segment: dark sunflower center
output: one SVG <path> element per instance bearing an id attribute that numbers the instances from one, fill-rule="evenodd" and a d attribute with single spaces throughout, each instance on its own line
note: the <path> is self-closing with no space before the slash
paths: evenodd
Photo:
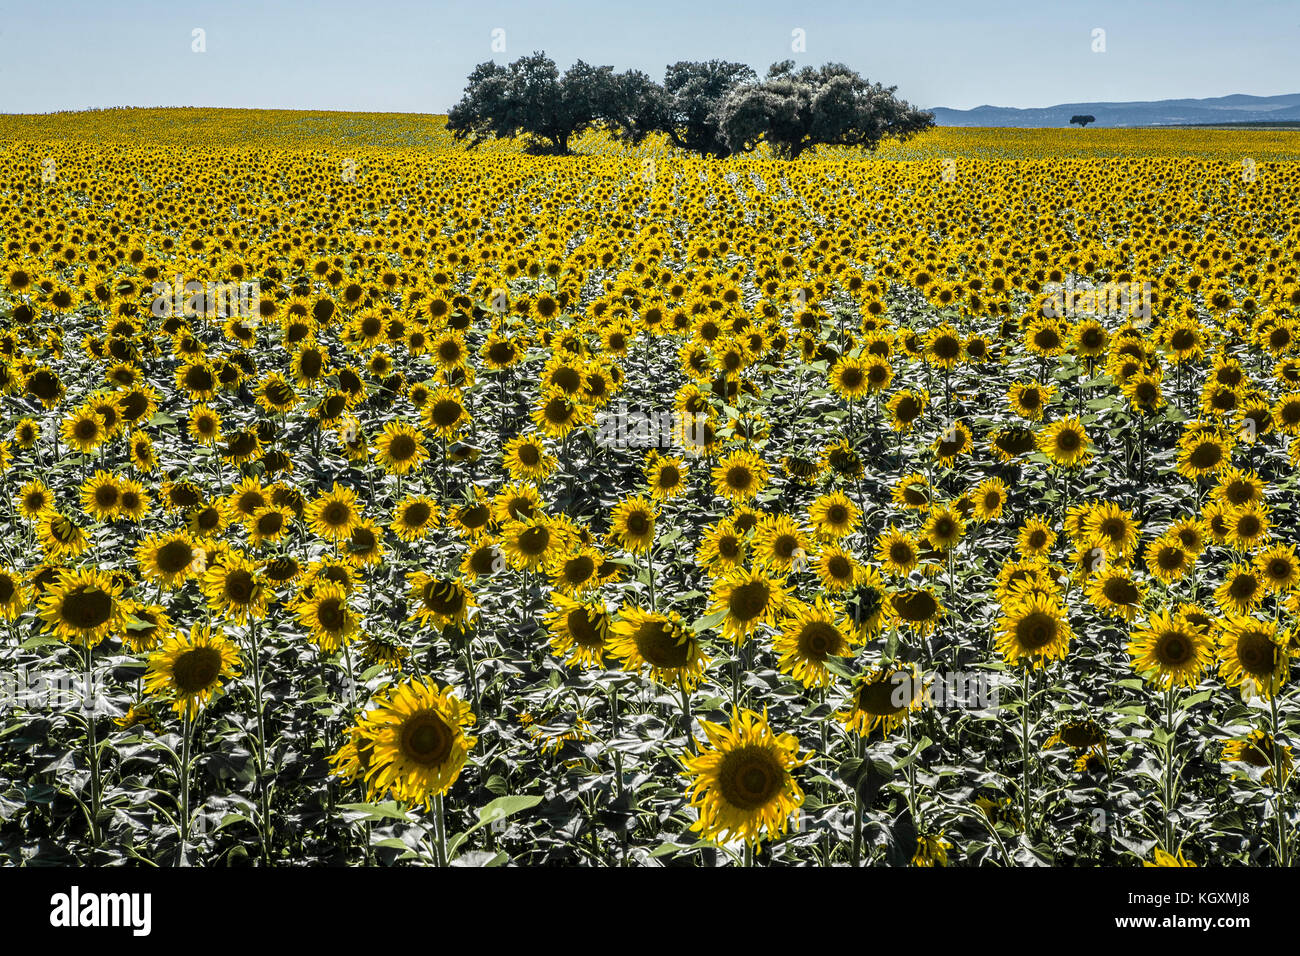
<path id="1" fill-rule="evenodd" d="M 210 687 L 220 672 L 222 664 L 221 652 L 216 648 L 200 646 L 184 651 L 175 660 L 172 671 L 174 684 L 179 692 L 184 695 L 195 694 Z"/>
<path id="2" fill-rule="evenodd" d="M 686 666 L 690 658 L 690 641 L 682 639 L 683 635 L 670 622 L 651 620 L 643 623 L 634 635 L 638 652 L 652 667 L 666 669 Z"/>
<path id="3" fill-rule="evenodd" d="M 166 574 L 175 574 L 187 569 L 194 560 L 194 550 L 187 541 L 172 541 L 162 546 L 158 551 L 156 561 L 158 568 Z"/>
<path id="4" fill-rule="evenodd" d="M 606 629 L 602 626 L 603 619 L 593 617 L 586 608 L 580 607 L 569 612 L 566 618 L 566 625 L 569 633 L 577 644 L 584 647 L 603 647 Z"/>
<path id="5" fill-rule="evenodd" d="M 770 588 L 764 581 L 753 581 L 733 588 L 728 600 L 728 608 L 730 615 L 741 621 L 750 621 L 762 615 L 767 608 L 770 597 Z"/>
<path id="6" fill-rule="evenodd" d="M 724 800 L 732 806 L 743 810 L 750 811 L 763 807 L 780 794 L 786 777 L 784 769 L 769 749 L 761 746 L 750 745 L 728 752 L 723 758 L 718 770 L 719 790 Z"/>
<path id="7" fill-rule="evenodd" d="M 112 595 L 96 587 L 83 585 L 75 588 L 65 595 L 61 605 L 61 616 L 64 622 L 75 628 L 82 630 L 92 630 L 109 621 L 112 615 L 114 603 Z"/>
<path id="8" fill-rule="evenodd" d="M 434 767 L 444 762 L 451 753 L 455 732 L 436 711 L 426 710 L 412 715 L 403 722 L 400 733 L 400 751 L 404 758 L 425 767 Z"/>
<path id="9" fill-rule="evenodd" d="M 1239 637 L 1236 649 L 1238 660 L 1244 672 L 1253 676 L 1271 675 L 1277 659 L 1278 647 L 1266 634 L 1256 631 L 1249 631 Z"/>
<path id="10" fill-rule="evenodd" d="M 895 595 L 892 601 L 894 608 L 903 619 L 912 622 L 924 622 L 929 620 L 938 612 L 938 606 L 934 597 L 925 591 L 913 591 Z"/>
<path id="11" fill-rule="evenodd" d="M 803 656 L 816 660 L 822 660 L 841 651 L 843 641 L 838 629 L 828 622 L 814 621 L 805 625 L 799 636 L 799 645 Z"/>
<path id="12" fill-rule="evenodd" d="M 459 419 L 463 410 L 459 402 L 451 399 L 441 399 L 431 407 L 430 414 L 431 419 L 435 425 L 441 428 L 451 428 Z"/>
<path id="13" fill-rule="evenodd" d="M 416 452 L 416 442 L 410 435 L 400 434 L 393 438 L 389 444 L 389 455 L 394 461 L 403 462 L 413 457 Z"/>
<path id="14" fill-rule="evenodd" d="M 1173 632 L 1162 636 L 1157 647 L 1157 656 L 1161 663 L 1170 666 L 1180 665 L 1188 661 L 1192 654 L 1192 645 L 1187 636 L 1179 632 Z"/>
<path id="15" fill-rule="evenodd" d="M 1017 642 L 1022 648 L 1032 651 L 1041 649 L 1049 644 L 1055 639 L 1057 632 L 1057 622 L 1049 613 L 1035 610 L 1016 623 L 1015 632 Z"/>

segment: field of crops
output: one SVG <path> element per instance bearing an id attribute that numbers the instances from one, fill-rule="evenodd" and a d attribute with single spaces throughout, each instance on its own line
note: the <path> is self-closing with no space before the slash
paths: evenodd
<path id="1" fill-rule="evenodd" d="M 0 863 L 195 865 L 1278 865 L 1297 856 L 1292 738 L 1300 729 L 1293 670 L 1300 608 L 1300 131 L 938 130 L 867 156 L 841 149 L 798 161 L 689 159 L 652 140 L 634 150 L 589 133 L 571 158 L 526 157 L 506 143 L 464 152 L 430 116 L 216 110 L 120 110 L 0 119 Z"/>

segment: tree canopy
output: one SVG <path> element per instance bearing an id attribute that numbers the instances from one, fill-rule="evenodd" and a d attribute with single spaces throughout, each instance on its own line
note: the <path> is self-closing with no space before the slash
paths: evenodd
<path id="1" fill-rule="evenodd" d="M 539 52 L 504 66 L 483 62 L 471 74 L 462 100 L 449 112 L 448 126 L 458 140 L 468 139 L 472 146 L 490 137 L 528 136 L 530 150 L 567 155 L 572 138 L 592 126 L 603 125 L 620 138 L 637 144 L 653 133 L 662 133 L 676 147 L 718 159 L 751 151 L 765 141 L 777 156 L 793 159 L 824 145 L 875 147 L 886 137 L 906 138 L 934 125 L 932 116 L 895 97 L 896 88 L 870 82 L 842 63 L 795 70 L 793 60 L 774 64 L 762 82 L 747 64 L 718 60 L 670 64 L 661 85 L 639 70 L 616 74 L 611 66 L 595 67 L 580 61 L 561 75 L 553 60 Z"/>

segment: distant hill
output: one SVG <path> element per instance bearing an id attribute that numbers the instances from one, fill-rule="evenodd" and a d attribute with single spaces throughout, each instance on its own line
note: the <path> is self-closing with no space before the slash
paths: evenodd
<path id="1" fill-rule="evenodd" d="M 1225 125 L 1241 123 L 1265 123 L 1292 124 L 1300 122 L 1300 93 L 1264 97 L 1239 94 L 1207 99 L 1179 99 L 1139 102 L 1101 102 L 1062 104 L 1050 107 L 1025 109 L 1008 107 L 981 106 L 968 110 L 956 110 L 943 107 L 932 108 L 937 126 L 972 127 L 1067 127 L 1071 117 L 1077 114 L 1092 114 L 1097 121 L 1089 126 L 1114 127 L 1141 127 L 1187 125 Z"/>

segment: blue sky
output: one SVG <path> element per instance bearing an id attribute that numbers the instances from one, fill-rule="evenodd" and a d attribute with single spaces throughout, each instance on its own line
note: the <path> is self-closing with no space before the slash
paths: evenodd
<path id="1" fill-rule="evenodd" d="M 490 58 L 503 62 L 543 49 L 563 67 L 576 60 L 643 69 L 658 79 L 670 61 L 718 57 L 747 62 L 761 73 L 774 61 L 790 57 L 801 64 L 843 61 L 921 107 L 1045 106 L 1063 102 L 1205 97 L 1239 93 L 1266 95 L 1300 91 L 1295 51 L 1300 45 L 1300 6 L 1293 0 L 1190 0 L 1186 2 L 1041 0 L 1037 2 L 912 0 L 798 3 L 767 0 L 612 2 L 608 0 L 477 1 L 453 4 L 431 0 L 361 0 L 290 3 L 283 0 L 142 0 L 132 3 L 41 0 L 6 0 L 0 35 L 0 112 L 33 112 L 115 106 L 211 106 L 444 112 L 457 98 L 473 65 Z M 805 31 L 806 52 L 791 52 L 792 30 Z M 206 53 L 192 52 L 194 29 L 205 30 Z M 505 52 L 492 51 L 493 29 L 505 30 Z M 1105 53 L 1093 52 L 1093 30 L 1105 30 Z"/>

